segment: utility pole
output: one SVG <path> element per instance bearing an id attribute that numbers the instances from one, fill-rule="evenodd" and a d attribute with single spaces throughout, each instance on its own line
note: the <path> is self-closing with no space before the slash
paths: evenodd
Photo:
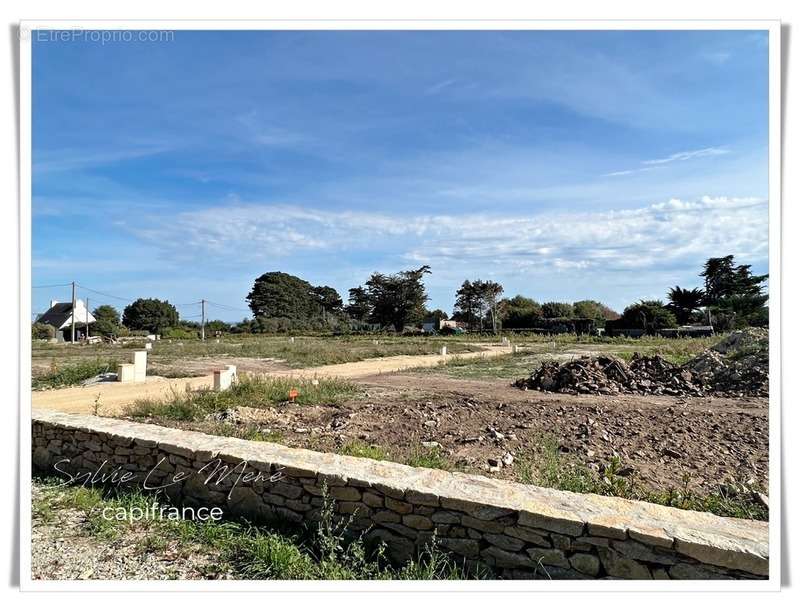
<path id="1" fill-rule="evenodd" d="M 201 299 L 201 340 L 205 342 L 205 299 Z"/>
<path id="2" fill-rule="evenodd" d="M 71 284 L 72 288 L 72 300 L 71 323 L 71 343 L 74 344 L 76 340 L 75 341 L 76 327 L 76 322 L 75 318 L 76 314 L 76 288 L 74 280 Z"/>

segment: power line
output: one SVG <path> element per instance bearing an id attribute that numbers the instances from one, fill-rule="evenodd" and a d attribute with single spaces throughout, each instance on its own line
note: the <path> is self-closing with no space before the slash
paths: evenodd
<path id="1" fill-rule="evenodd" d="M 206 303 L 215 306 L 219 308 L 231 310 L 250 312 L 250 310 L 246 308 L 241 308 L 213 302 L 206 300 Z"/>
<path id="2" fill-rule="evenodd" d="M 116 296 L 100 291 L 86 287 L 82 285 L 76 284 L 76 286 L 88 291 L 110 298 L 115 299 L 120 301 L 131 302 L 135 301 L 135 299 Z"/>
<path id="3" fill-rule="evenodd" d="M 45 285 L 33 286 L 30 288 L 35 289 L 42 289 L 49 288 L 62 287 L 66 287 L 71 286 L 71 283 L 67 283 L 63 284 L 57 284 Z"/>

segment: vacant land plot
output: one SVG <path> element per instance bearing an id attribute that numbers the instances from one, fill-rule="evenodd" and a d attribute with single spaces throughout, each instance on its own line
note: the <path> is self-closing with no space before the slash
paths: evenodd
<path id="1" fill-rule="evenodd" d="M 443 469 L 456 470 L 577 491 L 624 496 L 728 515 L 766 519 L 768 508 L 768 399 L 751 397 L 702 397 L 565 395 L 515 389 L 512 381 L 527 376 L 544 360 L 571 360 L 585 355 L 610 354 L 629 360 L 634 353 L 664 355 L 677 364 L 690 359 L 720 339 L 613 339 L 535 336 L 510 338 L 519 350 L 513 355 L 508 344 L 475 344 L 460 338 L 440 340 L 413 338 L 250 338 L 212 343 L 156 344 L 151 359 L 160 365 L 207 373 L 211 363 L 236 364 L 243 373 L 241 384 L 221 394 L 201 389 L 211 383 L 207 378 L 189 378 L 129 386 L 106 384 L 110 391 L 127 391 L 97 411 L 102 415 L 114 415 L 175 427 Z M 91 409 L 91 394 L 98 386 L 34 393 L 42 407 L 64 392 L 79 395 L 79 412 Z M 443 344 L 453 356 L 445 361 L 435 355 Z M 79 354 L 77 348 L 57 347 L 69 359 Z M 118 348 L 100 347 L 98 353 L 110 358 Z M 186 383 L 195 383 L 195 391 L 180 393 Z M 304 368 L 290 369 L 289 362 L 306 364 Z M 413 356 L 396 356 L 404 350 Z"/>
<path id="2" fill-rule="evenodd" d="M 401 355 L 437 355 L 444 345 L 451 354 L 480 351 L 482 347 L 459 338 L 443 338 L 375 336 L 310 337 L 262 336 L 247 336 L 243 335 L 207 340 L 163 340 L 154 343 L 149 355 L 148 374 L 174 378 L 206 374 L 215 367 L 231 364 L 237 365 L 242 371 L 267 372 L 354 362 L 368 359 Z M 107 367 L 113 369 L 117 362 L 130 362 L 131 351 L 144 349 L 145 340 L 120 345 L 98 344 L 89 346 L 35 342 L 32 349 L 32 374 L 35 384 L 42 385 L 54 380 L 59 381 L 59 371 L 85 368 L 90 364 L 94 369 Z"/>

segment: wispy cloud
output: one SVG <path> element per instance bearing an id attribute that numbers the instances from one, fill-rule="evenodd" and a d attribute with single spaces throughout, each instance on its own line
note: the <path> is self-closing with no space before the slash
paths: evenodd
<path id="1" fill-rule="evenodd" d="M 648 160 L 643 161 L 642 164 L 647 165 L 657 165 L 671 163 L 679 161 L 686 161 L 692 159 L 713 156 L 725 155 L 730 153 L 730 150 L 720 147 L 710 147 L 706 148 L 675 153 L 664 158 Z"/>
<path id="2" fill-rule="evenodd" d="M 705 197 L 690 201 L 674 199 L 639 208 L 592 213 L 552 214 L 505 217 L 494 214 L 440 215 L 407 217 L 401 214 L 373 214 L 354 211 L 329 211 L 286 205 L 253 205 L 211 208 L 166 219 L 149 229 L 131 228 L 137 236 L 160 249 L 165 256 L 173 260 L 205 253 L 216 257 L 268 261 L 280 257 L 296 257 L 314 253 L 345 258 L 360 251 L 378 252 L 387 247 L 401 260 L 429 263 L 441 269 L 458 268 L 478 273 L 482 270 L 501 269 L 506 273 L 539 273 L 558 271 L 597 269 L 607 273 L 645 269 L 677 262 L 689 256 L 697 260 L 722 251 L 763 258 L 767 251 L 767 227 L 766 200 L 755 198 Z"/>
<path id="3" fill-rule="evenodd" d="M 649 171 L 658 166 L 700 158 L 717 156 L 729 154 L 731 150 L 720 147 L 707 147 L 707 148 L 678 152 L 663 158 L 645 160 L 640 162 L 643 167 L 611 172 L 602 175 L 606 177 L 625 176 Z"/>

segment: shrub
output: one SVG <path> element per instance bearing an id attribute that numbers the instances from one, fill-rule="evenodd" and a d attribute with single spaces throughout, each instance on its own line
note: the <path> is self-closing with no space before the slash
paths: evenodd
<path id="1" fill-rule="evenodd" d="M 55 338 L 57 329 L 53 326 L 45 323 L 34 322 L 32 325 L 31 333 L 32 339 L 47 340 Z"/>

